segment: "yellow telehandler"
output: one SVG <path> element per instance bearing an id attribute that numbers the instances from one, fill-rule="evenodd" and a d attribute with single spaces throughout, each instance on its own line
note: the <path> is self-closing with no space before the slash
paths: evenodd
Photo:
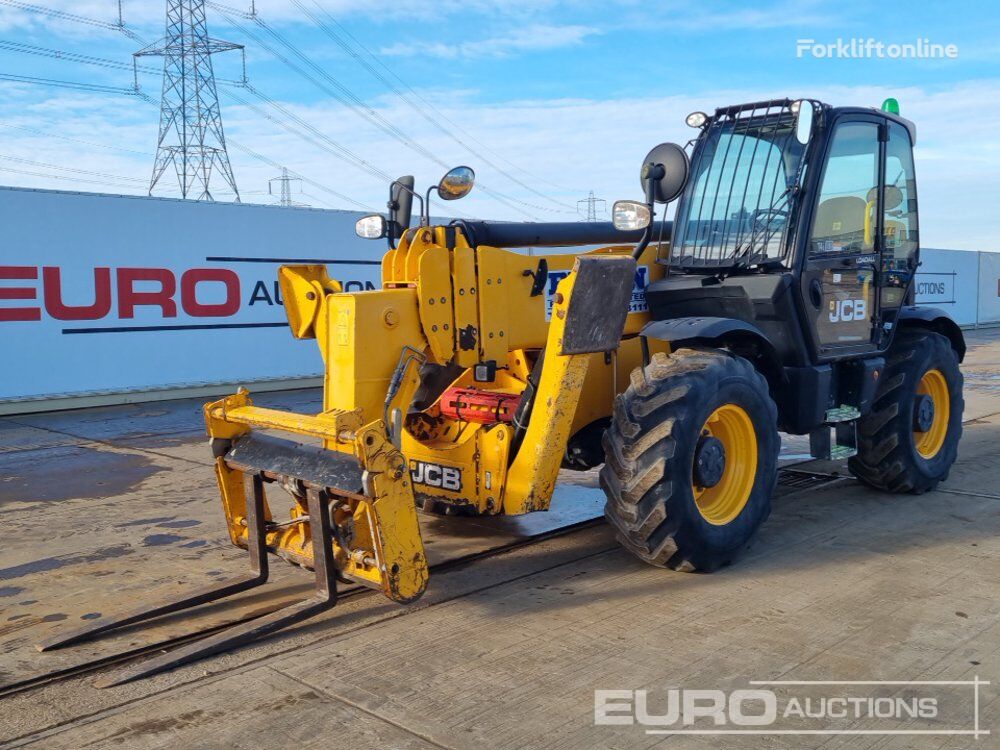
<path id="1" fill-rule="evenodd" d="M 408 177 L 392 184 L 388 216 L 367 215 L 356 225 L 359 236 L 387 240 L 380 290 L 345 293 L 321 265 L 284 266 L 278 274 L 292 335 L 316 340 L 325 363 L 324 409 L 314 416 L 258 408 L 244 389 L 204 408 L 230 540 L 250 552 L 251 574 L 176 600 L 97 621 L 41 644 L 49 649 L 257 586 L 267 580 L 269 553 L 316 571 L 315 597 L 141 663 L 105 685 L 133 679 L 250 641 L 334 605 L 338 581 L 361 583 L 402 604 L 419 598 L 428 583 L 428 568 L 416 511 L 477 515 L 519 514 L 547 510 L 560 468 L 587 469 L 599 466 L 607 517 L 624 547 L 651 564 L 679 570 L 710 571 L 729 563 L 745 548 L 769 513 L 782 431 L 808 436 L 814 457 L 849 460 L 850 469 L 863 483 L 888 492 L 924 492 L 948 477 L 961 432 L 963 336 L 943 311 L 913 305 L 913 280 L 919 257 L 916 184 L 912 156 L 915 128 L 889 99 L 881 110 L 785 99 L 732 106 L 687 117 L 697 134 L 687 149 L 668 143 L 652 149 L 641 167 L 644 200 L 616 202 L 611 223 L 529 224 L 460 221 L 431 225 L 429 197 L 457 200 L 474 188 L 472 169 L 456 167 L 423 197 Z M 284 490 L 293 500 L 289 518 L 274 518 L 265 493 Z M 655 207 L 679 198 L 673 222 L 655 221 Z M 420 202 L 420 225 L 410 227 L 413 198 Z M 312 439 L 305 446 L 273 432 Z"/>

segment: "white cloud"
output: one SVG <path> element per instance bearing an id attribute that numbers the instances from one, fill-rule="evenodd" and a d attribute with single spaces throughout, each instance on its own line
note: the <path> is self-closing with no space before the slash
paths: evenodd
<path id="1" fill-rule="evenodd" d="M 693 135 L 682 120 L 692 110 L 780 96 L 812 95 L 836 105 L 878 105 L 888 95 L 899 99 L 904 115 L 918 123 L 917 166 L 920 195 L 922 241 L 926 246 L 1000 250 L 1000 242 L 991 218 L 1000 199 L 1000 137 L 993 125 L 1000 115 L 1000 79 L 989 79 L 935 88 L 827 87 L 809 91 L 713 89 L 692 96 L 512 101 L 483 105 L 459 91 L 421 91 L 449 119 L 489 149 L 473 145 L 479 155 L 471 154 L 398 99 L 386 97 L 371 104 L 387 119 L 448 164 L 468 163 L 476 169 L 481 185 L 517 200 L 554 209 L 550 211 L 499 201 L 481 189 L 453 207 L 472 216 L 523 220 L 526 213 L 543 220 L 573 220 L 576 203 L 591 190 L 608 201 L 640 197 L 638 170 L 643 156 L 655 143 L 671 140 L 683 143 Z M 50 163 L 144 179 L 150 174 L 157 125 L 156 108 L 136 100 L 64 92 L 40 101 L 37 89 L 0 84 L 0 121 L 116 148 L 105 149 L 2 127 L 0 153 Z M 242 106 L 232 104 L 221 89 L 226 135 L 275 161 L 377 209 L 385 204 L 387 187 L 383 181 L 286 132 Z M 288 103 L 287 107 L 336 140 L 390 174 L 414 173 L 423 186 L 435 182 L 444 170 L 333 101 L 307 105 Z M 267 202 L 267 180 L 278 172 L 231 147 L 234 169 L 245 200 Z M 99 186 L 0 171 L 0 183 L 101 191 Z M 548 202 L 517 185 L 485 161 L 490 160 L 559 203 Z M 335 206 L 349 207 L 312 186 L 305 191 Z M 531 174 L 508 167 L 504 158 L 524 168 Z"/>
<path id="2" fill-rule="evenodd" d="M 504 35 L 475 40 L 464 40 L 452 42 L 423 42 L 403 41 L 384 47 L 379 52 L 384 55 L 395 56 L 415 55 L 422 56 L 428 55 L 445 59 L 485 57 L 499 58 L 508 56 L 515 52 L 543 51 L 580 45 L 586 37 L 601 33 L 598 29 L 581 25 L 564 25 L 533 24 L 525 27 L 514 28 Z"/>
<path id="3" fill-rule="evenodd" d="M 759 4 L 749 5 L 740 3 L 734 7 L 732 3 L 711 3 L 701 2 L 683 3 L 666 23 L 675 30 L 721 31 L 742 29 L 747 30 L 756 30 L 830 24 L 831 16 L 821 10 L 823 4 L 817 0 L 795 0 L 791 2 L 779 2 L 768 5 Z M 839 14 L 844 15 L 841 7 Z"/>

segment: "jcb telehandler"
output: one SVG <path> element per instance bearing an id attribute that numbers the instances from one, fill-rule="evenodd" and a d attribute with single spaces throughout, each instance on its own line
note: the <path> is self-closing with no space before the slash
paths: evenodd
<path id="1" fill-rule="evenodd" d="M 615 203 L 612 223 L 526 224 L 461 221 L 431 226 L 429 202 L 407 177 L 392 183 L 388 217 L 373 214 L 357 222 L 360 236 L 388 239 L 380 290 L 345 294 L 322 266 L 285 266 L 279 273 L 289 324 L 295 338 L 316 340 L 325 362 L 324 411 L 311 417 L 255 407 L 245 390 L 204 407 L 230 539 L 250 552 L 253 575 L 59 635 L 41 647 L 50 648 L 247 589 L 266 581 L 268 553 L 316 570 L 317 596 L 141 664 L 105 684 L 128 680 L 243 643 L 334 605 L 338 580 L 365 584 L 404 604 L 422 595 L 429 576 L 416 510 L 476 514 L 520 514 L 547 509 L 560 468 L 601 468 L 607 518 L 624 546 L 648 563 L 678 570 L 709 571 L 732 562 L 767 518 L 777 475 L 780 432 L 809 436 L 814 457 L 843 459 L 862 483 L 890 493 L 924 493 L 948 477 L 962 429 L 962 333 L 943 311 L 913 305 L 913 281 L 919 258 L 918 209 L 912 150 L 916 131 L 891 99 L 880 109 L 831 106 L 807 99 L 767 101 L 693 113 L 686 122 L 698 132 L 687 149 L 667 143 L 650 151 L 641 170 L 645 200 Z M 471 168 L 449 171 L 435 190 L 442 200 L 461 198 L 474 186 Z M 264 487 L 287 490 L 294 501 L 289 519 L 272 517 Z M 604 245 L 581 253 L 525 254 L 517 249 Z M 653 222 L 654 206 L 679 198 L 673 222 Z M 308 435 L 322 445 L 302 445 L 261 431 Z M 419 226 L 409 226 L 413 197 L 421 202 Z"/>

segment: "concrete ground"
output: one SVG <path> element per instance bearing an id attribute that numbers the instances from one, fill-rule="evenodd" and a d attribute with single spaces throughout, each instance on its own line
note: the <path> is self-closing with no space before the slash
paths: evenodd
<path id="1" fill-rule="evenodd" d="M 966 431 L 951 479 L 937 491 L 916 497 L 875 494 L 849 479 L 812 485 L 803 474 L 787 476 L 755 546 L 737 565 L 712 575 L 689 575 L 649 568 L 619 548 L 605 525 L 589 526 L 434 575 L 424 599 L 405 609 L 373 595 L 349 599 L 329 613 L 254 645 L 149 679 L 104 691 L 92 688 L 95 673 L 63 679 L 0 699 L 0 742 L 12 747 L 240 748 L 285 747 L 419 748 L 847 747 L 894 748 L 1000 747 L 1000 332 L 968 332 Z M 196 402 L 166 402 L 0 419 L 0 695 L 4 686 L 196 630 L 210 628 L 308 594 L 310 578 L 306 572 L 277 564 L 274 584 L 227 605 L 205 607 L 193 618 L 165 618 L 151 630 L 137 629 L 66 651 L 38 654 L 31 645 L 54 630 L 243 570 L 245 555 L 226 543 Z M 595 726 L 595 690 L 649 690 L 650 714 L 668 707 L 667 688 L 729 690 L 772 688 L 779 700 L 849 696 L 912 698 L 934 696 L 938 713 L 919 724 L 923 735 L 852 734 L 648 735 L 642 725 Z M 550 514 L 498 520 L 424 518 L 425 537 L 433 562 L 490 549 L 599 515 L 603 498 L 586 475 L 565 487 Z M 750 681 L 990 681 L 990 685 L 876 686 L 750 686 Z M 788 731 L 818 726 L 860 732 L 918 725 L 860 720 L 796 721 L 794 717 L 773 726 Z M 316 391 L 262 396 L 260 403 L 306 411 L 319 406 Z M 786 463 L 802 453 L 802 441 L 787 442 Z M 842 471 L 843 466 L 804 464 L 795 468 Z M 981 736 L 949 734 L 974 728 L 977 711 Z M 720 729 L 704 718 L 694 728 Z"/>

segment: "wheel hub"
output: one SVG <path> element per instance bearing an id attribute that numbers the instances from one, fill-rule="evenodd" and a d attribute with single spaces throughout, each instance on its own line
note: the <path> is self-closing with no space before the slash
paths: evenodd
<path id="1" fill-rule="evenodd" d="M 913 422 L 913 430 L 917 432 L 925 433 L 930 430 L 934 422 L 935 410 L 933 398 L 929 395 L 925 394 L 917 394 L 914 405 Z"/>
<path id="2" fill-rule="evenodd" d="M 695 485 L 706 488 L 715 487 L 721 480 L 725 470 L 726 460 L 724 445 L 720 440 L 710 435 L 700 437 L 696 447 L 693 472 L 693 477 Z"/>

